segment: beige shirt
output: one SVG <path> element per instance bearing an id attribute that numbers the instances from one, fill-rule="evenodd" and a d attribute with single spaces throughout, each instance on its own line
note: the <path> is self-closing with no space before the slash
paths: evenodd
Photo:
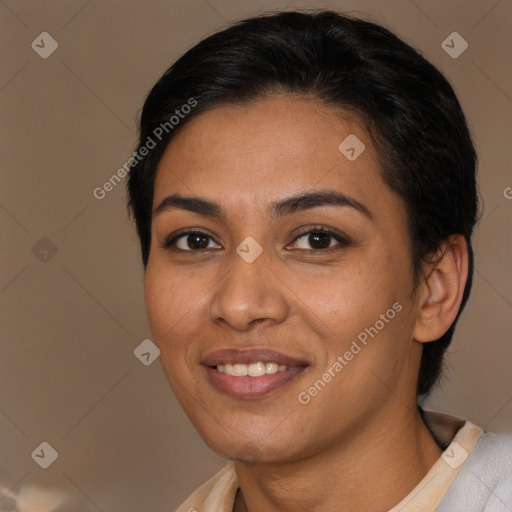
<path id="1" fill-rule="evenodd" d="M 424 411 L 426 422 L 439 443 L 446 448 L 440 457 L 421 481 L 405 498 L 392 508 L 389 512 L 433 512 L 437 508 L 470 454 L 478 442 L 483 433 L 482 429 L 469 422 L 447 415 L 430 411 Z M 178 508 L 175 512 L 232 512 L 239 485 L 233 460 L 213 477 L 201 486 Z"/>

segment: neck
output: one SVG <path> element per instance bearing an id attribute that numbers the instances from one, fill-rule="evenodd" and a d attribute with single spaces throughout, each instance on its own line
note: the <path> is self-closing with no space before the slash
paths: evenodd
<path id="1" fill-rule="evenodd" d="M 343 439 L 312 456 L 295 461 L 282 463 L 248 464 L 237 460 L 235 466 L 240 486 L 234 508 L 235 512 L 254 511 L 283 512 L 301 510 L 315 511 L 336 510 L 347 512 L 384 512 L 389 510 L 411 492 L 440 456 L 442 451 L 433 438 L 417 409 L 409 409 L 398 401 L 391 414 L 389 409 L 384 417 L 375 417 L 356 435 L 345 436 L 348 440 Z"/>

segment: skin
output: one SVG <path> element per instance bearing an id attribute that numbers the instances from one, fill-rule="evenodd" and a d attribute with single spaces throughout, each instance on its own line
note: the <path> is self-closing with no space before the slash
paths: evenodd
<path id="1" fill-rule="evenodd" d="M 223 106 L 201 114 L 184 126 L 172 140 L 160 163 L 155 183 L 154 208 L 168 195 L 199 196 L 219 203 L 226 212 L 225 221 L 174 207 L 153 215 L 151 249 L 145 276 L 145 299 L 152 336 L 160 349 L 163 369 L 180 404 L 208 446 L 222 456 L 234 460 L 240 484 L 234 511 L 341 511 L 387 511 L 410 493 L 442 453 L 417 412 L 416 383 L 423 343 L 439 338 L 448 328 L 458 311 L 467 274 L 467 249 L 461 237 L 453 237 L 441 247 L 436 262 L 427 267 L 419 285 L 415 288 L 405 204 L 383 181 L 377 153 L 359 120 L 313 99 L 282 95 L 269 97 L 241 106 Z M 214 388 L 200 363 L 210 351 L 234 347 L 267 347 L 309 362 L 307 369 L 290 383 L 261 398 L 249 400 L 235 399 Z M 403 308 L 306 406 L 298 401 L 298 394 L 308 390 L 350 346 L 360 332 L 373 325 L 397 301 Z M 326 205 L 273 218 L 267 214 L 268 204 L 296 194 L 316 190 L 336 190 L 366 206 L 372 218 L 352 207 Z M 328 250 L 312 245 L 307 233 L 319 225 L 342 231 L 351 242 L 345 247 L 327 237 Z M 191 249 L 185 236 L 171 248 L 161 248 L 168 235 L 196 227 L 207 232 L 203 250 Z M 337 148 L 349 134 L 355 134 L 367 147 L 355 161 L 349 161 Z M 254 262 L 246 263 L 235 250 L 250 235 L 264 250 Z"/>

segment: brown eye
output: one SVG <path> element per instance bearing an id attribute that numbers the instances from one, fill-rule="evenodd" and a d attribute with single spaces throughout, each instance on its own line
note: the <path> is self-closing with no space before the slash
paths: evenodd
<path id="1" fill-rule="evenodd" d="M 342 248 L 350 245 L 349 240 L 340 233 L 324 228 L 320 228 L 316 229 L 311 229 L 308 231 L 303 233 L 296 238 L 293 243 L 299 245 L 298 249 L 309 251 L 320 251 L 333 248 Z"/>
<path id="2" fill-rule="evenodd" d="M 174 249 L 191 252 L 194 252 L 211 248 L 215 248 L 209 245 L 213 240 L 209 235 L 200 231 L 187 231 L 170 237 L 160 246 L 166 249 Z"/>
<path id="3" fill-rule="evenodd" d="M 308 242 L 313 248 L 318 249 L 323 249 L 329 247 L 332 237 L 331 235 L 323 233 L 312 233 L 308 235 Z"/>
<path id="4" fill-rule="evenodd" d="M 186 235 L 185 239 L 186 241 L 186 245 L 191 249 L 204 249 L 208 247 L 208 237 L 200 233 L 192 234 Z"/>

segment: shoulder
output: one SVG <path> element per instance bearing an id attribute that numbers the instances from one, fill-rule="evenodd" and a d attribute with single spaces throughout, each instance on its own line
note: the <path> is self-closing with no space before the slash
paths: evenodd
<path id="1" fill-rule="evenodd" d="M 468 512 L 510 512 L 512 508 L 512 437 L 490 433 L 484 433 L 462 467 L 438 508 L 438 512 L 446 512 L 456 510 L 464 510 Z"/>

